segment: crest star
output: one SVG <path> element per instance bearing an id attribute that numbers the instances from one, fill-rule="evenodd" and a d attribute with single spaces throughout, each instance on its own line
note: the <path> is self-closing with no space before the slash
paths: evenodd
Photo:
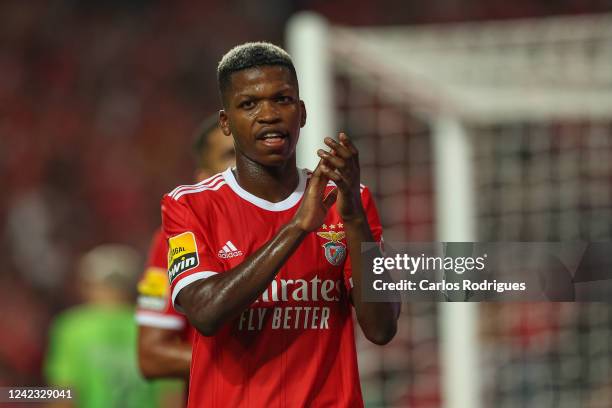
<path id="1" fill-rule="evenodd" d="M 323 224 L 322 227 L 322 229 L 326 230 L 327 228 L 328 230 L 328 226 L 325 224 Z"/>
<path id="2" fill-rule="evenodd" d="M 335 229 L 336 225 L 334 224 L 330 225 L 331 230 L 332 229 Z"/>
<path id="3" fill-rule="evenodd" d="M 343 224 L 341 223 L 339 223 L 338 226 L 338 228 L 343 228 Z"/>

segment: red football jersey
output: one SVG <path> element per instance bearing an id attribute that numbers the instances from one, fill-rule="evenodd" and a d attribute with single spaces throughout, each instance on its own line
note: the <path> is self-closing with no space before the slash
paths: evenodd
<path id="1" fill-rule="evenodd" d="M 160 227 L 155 233 L 152 240 L 145 270 L 138 284 L 138 300 L 136 314 L 136 320 L 139 325 L 171 330 L 180 331 L 186 339 L 192 339 L 194 331 L 184 315 L 176 312 L 172 305 L 167 272 L 168 258 L 168 247 L 167 242 Z"/>
<path id="2" fill-rule="evenodd" d="M 208 337 L 195 333 L 190 381 L 189 407 L 285 407 L 312 406 L 357 407 L 363 405 L 358 373 L 351 306 L 349 293 L 352 283 L 343 223 L 334 205 L 329 212 L 324 224 L 316 231 L 308 235 L 281 269 L 269 286 L 241 316 L 223 326 L 215 336 Z M 169 243 L 168 264 L 173 304 L 180 290 L 191 283 L 234 268 L 271 239 L 282 226 L 290 221 L 299 207 L 310 173 L 300 170 L 300 183 L 295 192 L 281 202 L 272 203 L 252 195 L 239 186 L 232 171 L 228 170 L 195 185 L 178 187 L 162 199 L 163 229 Z M 375 240 L 380 240 L 382 230 L 374 204 L 367 188 L 361 187 L 362 199 Z M 336 187 L 329 182 L 327 192 Z"/>

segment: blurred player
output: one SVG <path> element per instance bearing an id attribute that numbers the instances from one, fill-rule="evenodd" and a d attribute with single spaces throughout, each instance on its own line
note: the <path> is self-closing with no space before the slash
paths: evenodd
<path id="1" fill-rule="evenodd" d="M 138 286 L 139 298 L 136 318 L 139 328 L 139 364 L 143 375 L 148 378 L 171 377 L 188 378 L 191 359 L 191 343 L 192 329 L 185 316 L 174 311 L 170 301 L 167 272 L 168 246 L 160 231 L 157 231 L 153 238 L 145 272 Z M 204 121 L 197 132 L 194 147 L 197 168 L 195 174 L 196 181 L 202 180 L 226 169 L 234 163 L 233 139 L 224 135 L 218 127 L 218 115 L 213 115 Z"/>
<path id="2" fill-rule="evenodd" d="M 395 334 L 399 305 L 395 303 L 364 303 L 360 297 L 362 280 L 361 242 L 380 241 L 382 230 L 369 189 L 360 185 L 357 149 L 343 133 L 338 142 L 326 137 L 327 151 L 319 150 L 320 162 L 313 174 L 297 168 L 295 150 L 300 130 L 306 120 L 305 104 L 300 100 L 296 73 L 289 55 L 278 47 L 264 43 L 249 43 L 233 49 L 223 57 L 218 68 L 218 80 L 224 109 L 220 113 L 220 125 L 226 135 L 233 135 L 236 152 L 236 167 L 195 185 L 177 187 L 162 200 L 163 228 L 169 243 L 169 274 L 173 306 L 184 311 L 198 331 L 194 339 L 189 398 L 189 407 L 333 406 L 338 408 L 363 406 L 357 367 L 351 302 L 366 338 L 378 344 L 388 343 Z"/>
<path id="3" fill-rule="evenodd" d="M 78 277 L 84 304 L 67 311 L 58 316 L 53 323 L 50 334 L 50 341 L 45 368 L 48 383 L 53 386 L 70 387 L 75 391 L 75 400 L 58 402 L 55 406 L 77 406 L 82 408 L 131 407 L 152 407 L 161 405 L 160 384 L 148 382 L 140 376 L 136 362 L 136 328 L 134 324 L 133 289 L 141 267 L 141 260 L 136 251 L 128 247 L 117 245 L 102 245 L 88 252 L 79 262 Z M 176 389 L 174 403 L 181 400 Z"/>

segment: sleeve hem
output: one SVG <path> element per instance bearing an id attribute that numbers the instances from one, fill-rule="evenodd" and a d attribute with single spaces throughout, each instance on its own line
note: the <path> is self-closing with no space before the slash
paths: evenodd
<path id="1" fill-rule="evenodd" d="M 185 312 L 180 306 L 176 304 L 176 299 L 180 290 L 192 283 L 209 277 L 217 274 L 218 272 L 206 271 L 199 272 L 193 273 L 179 280 L 173 288 L 172 293 L 172 304 L 176 311 L 183 313 Z"/>

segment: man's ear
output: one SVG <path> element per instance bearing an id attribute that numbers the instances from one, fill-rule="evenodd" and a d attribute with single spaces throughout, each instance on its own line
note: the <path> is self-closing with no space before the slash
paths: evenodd
<path id="1" fill-rule="evenodd" d="M 219 114 L 219 126 L 225 136 L 229 136 L 231 135 L 231 131 L 229 125 L 229 119 L 225 111 L 220 109 Z"/>
<path id="2" fill-rule="evenodd" d="M 305 126 L 307 117 L 307 111 L 306 113 L 305 103 L 301 100 L 300 99 L 301 115 L 300 126 L 301 128 Z"/>

